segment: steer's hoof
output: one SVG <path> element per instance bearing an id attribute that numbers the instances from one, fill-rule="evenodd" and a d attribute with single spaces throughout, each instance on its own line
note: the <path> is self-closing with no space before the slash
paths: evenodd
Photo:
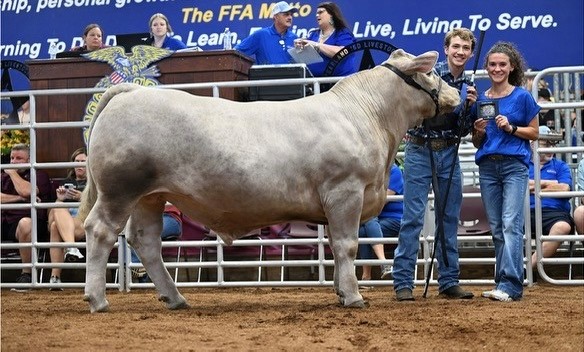
<path id="1" fill-rule="evenodd" d="M 165 303 L 168 309 L 173 310 L 183 309 L 187 309 L 191 307 L 190 306 L 184 298 L 185 297 L 179 296 L 179 298 L 173 302 L 169 297 L 165 296 L 160 296 L 158 301 L 161 301 Z"/>
<path id="2" fill-rule="evenodd" d="M 167 308 L 171 310 L 187 309 L 191 308 L 189 304 L 185 301 L 186 302 L 180 302 L 175 305 L 167 305 Z"/>
<path id="3" fill-rule="evenodd" d="M 369 307 L 369 303 L 363 299 L 363 298 L 360 294 L 356 294 L 346 295 L 342 293 L 344 292 L 339 291 L 338 296 L 339 303 L 345 307 L 350 308 L 365 308 Z"/>
<path id="4" fill-rule="evenodd" d="M 95 299 L 93 299 L 88 295 L 84 295 L 83 301 L 89 302 L 90 310 L 91 313 L 101 312 L 105 312 L 109 311 L 109 304 L 107 300 L 103 300 L 101 303 L 97 303 Z"/>
<path id="5" fill-rule="evenodd" d="M 364 300 L 359 300 L 345 306 L 345 307 L 350 308 L 368 308 L 370 305 L 368 301 Z"/>

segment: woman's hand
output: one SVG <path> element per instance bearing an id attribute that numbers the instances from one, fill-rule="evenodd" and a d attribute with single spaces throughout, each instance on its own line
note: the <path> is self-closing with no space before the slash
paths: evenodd
<path id="1" fill-rule="evenodd" d="M 68 199 L 78 201 L 80 201 L 82 192 L 77 190 L 78 189 L 69 189 L 66 194 L 67 198 Z"/>
<path id="2" fill-rule="evenodd" d="M 57 201 L 58 201 L 62 202 L 68 198 L 66 198 L 67 192 L 67 188 L 66 190 L 63 186 L 59 186 L 56 190 Z"/>
<path id="3" fill-rule="evenodd" d="M 509 122 L 506 116 L 500 115 L 498 115 L 495 119 L 496 124 L 498 128 L 502 129 L 504 132 L 509 133 L 513 130 L 513 128 Z"/>
<path id="4" fill-rule="evenodd" d="M 302 50 L 303 49 L 307 46 L 312 46 L 316 48 L 319 44 L 317 42 L 301 38 L 294 40 L 294 45 L 296 49 Z"/>
<path id="5" fill-rule="evenodd" d="M 483 119 L 484 118 L 480 118 L 475 121 L 473 125 L 472 140 L 473 145 L 477 148 L 481 145 L 485 137 L 486 131 L 486 126 L 488 121 Z"/>
<path id="6" fill-rule="evenodd" d="M 65 187 L 61 186 L 56 189 L 57 200 L 62 202 L 66 200 L 69 200 L 80 201 L 82 192 L 75 189 L 66 189 Z"/>
<path id="7" fill-rule="evenodd" d="M 475 132 L 475 134 L 484 135 L 486 132 L 486 126 L 488 121 L 483 119 L 484 118 L 480 118 L 476 120 L 473 125 Z"/>

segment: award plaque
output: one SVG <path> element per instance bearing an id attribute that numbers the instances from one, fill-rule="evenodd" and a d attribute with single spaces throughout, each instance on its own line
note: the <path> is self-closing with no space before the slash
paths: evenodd
<path id="1" fill-rule="evenodd" d="M 499 102 L 490 100 L 491 101 L 482 101 L 478 103 L 478 117 L 483 119 L 486 120 L 491 120 L 495 119 L 495 117 L 499 115 L 498 107 L 498 103 Z"/>

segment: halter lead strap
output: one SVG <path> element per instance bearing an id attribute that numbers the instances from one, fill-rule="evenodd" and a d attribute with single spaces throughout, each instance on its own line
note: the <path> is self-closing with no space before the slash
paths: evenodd
<path id="1" fill-rule="evenodd" d="M 430 92 L 415 81 L 414 81 L 412 77 L 405 74 L 400 70 L 394 66 L 388 63 L 383 63 L 381 66 L 388 68 L 401 78 L 409 85 L 419 90 L 423 91 L 429 95 L 435 104 L 436 109 L 435 110 L 435 114 L 433 117 L 439 116 L 439 94 L 441 89 L 442 81 L 440 78 L 438 90 L 434 89 Z"/>

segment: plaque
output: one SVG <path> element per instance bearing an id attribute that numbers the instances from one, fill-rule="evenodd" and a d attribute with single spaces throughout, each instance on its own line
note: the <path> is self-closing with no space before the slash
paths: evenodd
<path id="1" fill-rule="evenodd" d="M 498 103 L 499 102 L 490 100 L 488 101 L 482 101 L 478 103 L 478 117 L 483 119 L 486 120 L 491 120 L 495 119 L 495 117 L 499 115 L 498 107 Z"/>

